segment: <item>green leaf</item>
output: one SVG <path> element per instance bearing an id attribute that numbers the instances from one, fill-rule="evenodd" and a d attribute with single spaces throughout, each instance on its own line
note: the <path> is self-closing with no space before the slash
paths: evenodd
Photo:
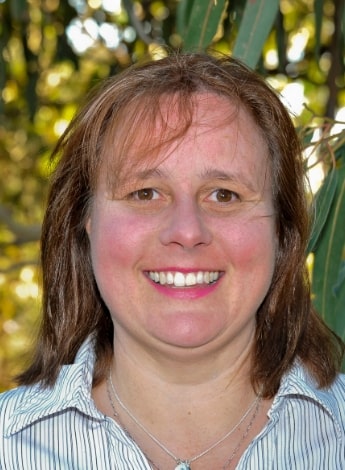
<path id="1" fill-rule="evenodd" d="M 335 152 L 335 158 L 337 162 L 337 164 L 341 165 L 345 165 L 345 131 L 342 132 L 343 143 Z"/>
<path id="2" fill-rule="evenodd" d="M 178 4 L 176 12 L 176 26 L 178 34 L 182 37 L 185 37 L 186 31 L 187 31 L 188 23 L 191 13 L 192 8 L 195 0 L 181 0 Z"/>
<path id="3" fill-rule="evenodd" d="M 334 329 L 339 336 L 344 340 L 345 340 L 345 280 L 344 278 L 340 287 L 339 285 L 339 290 L 337 293 L 337 297 L 338 301 L 334 312 Z"/>
<path id="4" fill-rule="evenodd" d="M 338 181 L 338 171 L 334 168 L 329 172 L 322 185 L 315 197 L 313 205 L 313 208 L 315 216 L 312 232 L 308 245 L 307 249 L 307 253 L 314 251 L 315 247 L 320 236 L 320 234 L 327 220 L 334 198 L 337 187 Z"/>
<path id="5" fill-rule="evenodd" d="M 226 0 L 194 0 L 191 9 L 187 11 L 187 7 L 182 1 L 180 7 L 183 11 L 180 21 L 181 24 L 180 29 L 186 23 L 186 29 L 177 31 L 183 39 L 183 46 L 184 50 L 195 51 L 205 50 L 211 43 L 217 31 L 223 15 L 226 5 Z M 187 19 L 186 16 L 189 12 L 189 16 Z"/>
<path id="6" fill-rule="evenodd" d="M 344 47 L 345 47 L 345 8 L 343 5 L 342 18 L 342 31 Z"/>
<path id="7" fill-rule="evenodd" d="M 276 39 L 277 49 L 279 64 L 279 69 L 282 73 L 285 69 L 286 61 L 286 52 L 287 48 L 286 39 L 286 35 L 284 27 L 284 20 L 283 16 L 279 10 L 278 13 L 276 23 Z"/>
<path id="8" fill-rule="evenodd" d="M 279 0 L 247 0 L 245 9 L 238 34 L 234 48 L 233 53 L 234 56 L 240 59 L 250 67 L 254 68 L 258 62 L 265 42 L 271 30 L 277 16 L 279 9 Z"/>
<path id="9" fill-rule="evenodd" d="M 10 3 L 10 9 L 11 15 L 13 20 L 20 22 L 26 22 L 28 19 L 28 2 L 25 0 L 10 0 L 9 5 Z"/>
<path id="10" fill-rule="evenodd" d="M 341 166 L 338 170 L 338 182 L 333 202 L 326 225 L 322 231 L 316 248 L 314 252 L 313 283 L 313 287 L 314 303 L 316 308 L 331 328 L 340 334 L 339 327 L 343 329 L 343 322 L 345 322 L 344 285 L 340 283 L 341 279 L 345 246 L 345 232 L 344 228 L 345 214 L 345 166 Z"/>
<path id="11" fill-rule="evenodd" d="M 339 295 L 340 292 L 345 282 L 345 261 L 343 260 L 340 267 L 339 272 L 338 279 L 335 286 L 333 290 L 335 295 Z"/>

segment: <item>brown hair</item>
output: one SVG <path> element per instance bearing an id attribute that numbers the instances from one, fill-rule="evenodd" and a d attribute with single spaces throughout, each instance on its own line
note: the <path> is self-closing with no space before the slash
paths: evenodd
<path id="1" fill-rule="evenodd" d="M 120 155 L 135 140 L 138 127 L 146 129 L 145 147 L 148 143 L 150 133 L 159 114 L 159 102 L 163 99 L 174 99 L 179 107 L 180 125 L 174 130 L 166 128 L 160 139 L 158 146 L 183 135 L 191 124 L 194 93 L 206 91 L 217 94 L 245 108 L 254 119 L 268 146 L 273 188 L 278 244 L 276 265 L 271 287 L 257 314 L 257 325 L 253 356 L 252 381 L 255 387 L 262 387 L 263 396 L 273 396 L 278 389 L 282 375 L 289 369 L 297 357 L 302 361 L 321 387 L 329 385 L 334 379 L 343 356 L 343 345 L 339 338 L 327 328 L 311 306 L 309 286 L 305 263 L 305 253 L 309 232 L 309 219 L 305 196 L 304 175 L 300 144 L 290 117 L 280 100 L 261 77 L 235 59 L 201 54 L 175 54 L 161 60 L 131 67 L 118 76 L 108 79 L 88 100 L 60 140 L 52 156 L 59 159 L 52 177 L 51 188 L 43 227 L 41 244 L 43 279 L 43 319 L 35 356 L 30 367 L 19 377 L 20 384 L 28 384 L 40 381 L 45 385 L 53 385 L 62 365 L 72 363 L 81 344 L 90 335 L 94 335 L 96 351 L 95 384 L 104 379 L 112 356 L 113 326 L 109 313 L 99 294 L 91 267 L 89 243 L 85 228 L 90 203 L 104 155 L 107 140 L 111 135 L 115 154 Z M 122 162 L 117 165 L 120 172 Z"/>

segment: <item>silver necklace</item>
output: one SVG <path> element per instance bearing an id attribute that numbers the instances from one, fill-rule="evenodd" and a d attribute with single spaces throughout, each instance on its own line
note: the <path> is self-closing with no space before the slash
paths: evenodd
<path id="1" fill-rule="evenodd" d="M 108 394 L 109 398 L 115 417 L 118 417 L 109 388 L 110 383 L 111 390 L 118 403 L 123 410 L 142 431 L 159 447 L 176 462 L 176 466 L 174 470 L 191 470 L 191 463 L 199 459 L 207 454 L 227 439 L 242 423 L 247 417 L 255 406 L 255 411 L 251 420 L 243 435 L 234 450 L 232 454 L 226 463 L 223 468 L 225 468 L 230 464 L 245 438 L 248 434 L 251 428 L 258 411 L 261 398 L 259 394 L 241 418 L 239 422 L 222 437 L 205 450 L 189 459 L 182 459 L 176 456 L 148 430 L 146 428 L 132 413 L 122 401 L 117 392 L 113 383 L 111 372 L 110 370 L 107 382 Z"/>

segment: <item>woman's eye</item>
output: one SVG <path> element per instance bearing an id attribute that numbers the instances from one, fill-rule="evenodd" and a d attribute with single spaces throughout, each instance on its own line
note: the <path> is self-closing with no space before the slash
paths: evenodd
<path id="1" fill-rule="evenodd" d="M 145 188 L 135 191 L 130 194 L 130 198 L 135 200 L 146 201 L 157 199 L 158 196 L 157 191 L 151 188 Z"/>
<path id="2" fill-rule="evenodd" d="M 211 198 L 213 200 L 217 202 L 226 203 L 231 202 L 234 200 L 238 199 L 238 194 L 230 190 L 226 189 L 218 189 L 212 193 Z"/>

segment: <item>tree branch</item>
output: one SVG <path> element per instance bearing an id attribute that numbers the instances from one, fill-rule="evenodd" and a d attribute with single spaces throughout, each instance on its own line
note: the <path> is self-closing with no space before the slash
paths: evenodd
<path id="1" fill-rule="evenodd" d="M 153 43 L 154 41 L 152 38 L 145 33 L 143 24 L 142 23 L 137 17 L 135 14 L 132 2 L 131 0 L 123 0 L 123 5 L 127 13 L 131 23 L 136 31 L 139 37 L 144 43 L 148 45 Z"/>

